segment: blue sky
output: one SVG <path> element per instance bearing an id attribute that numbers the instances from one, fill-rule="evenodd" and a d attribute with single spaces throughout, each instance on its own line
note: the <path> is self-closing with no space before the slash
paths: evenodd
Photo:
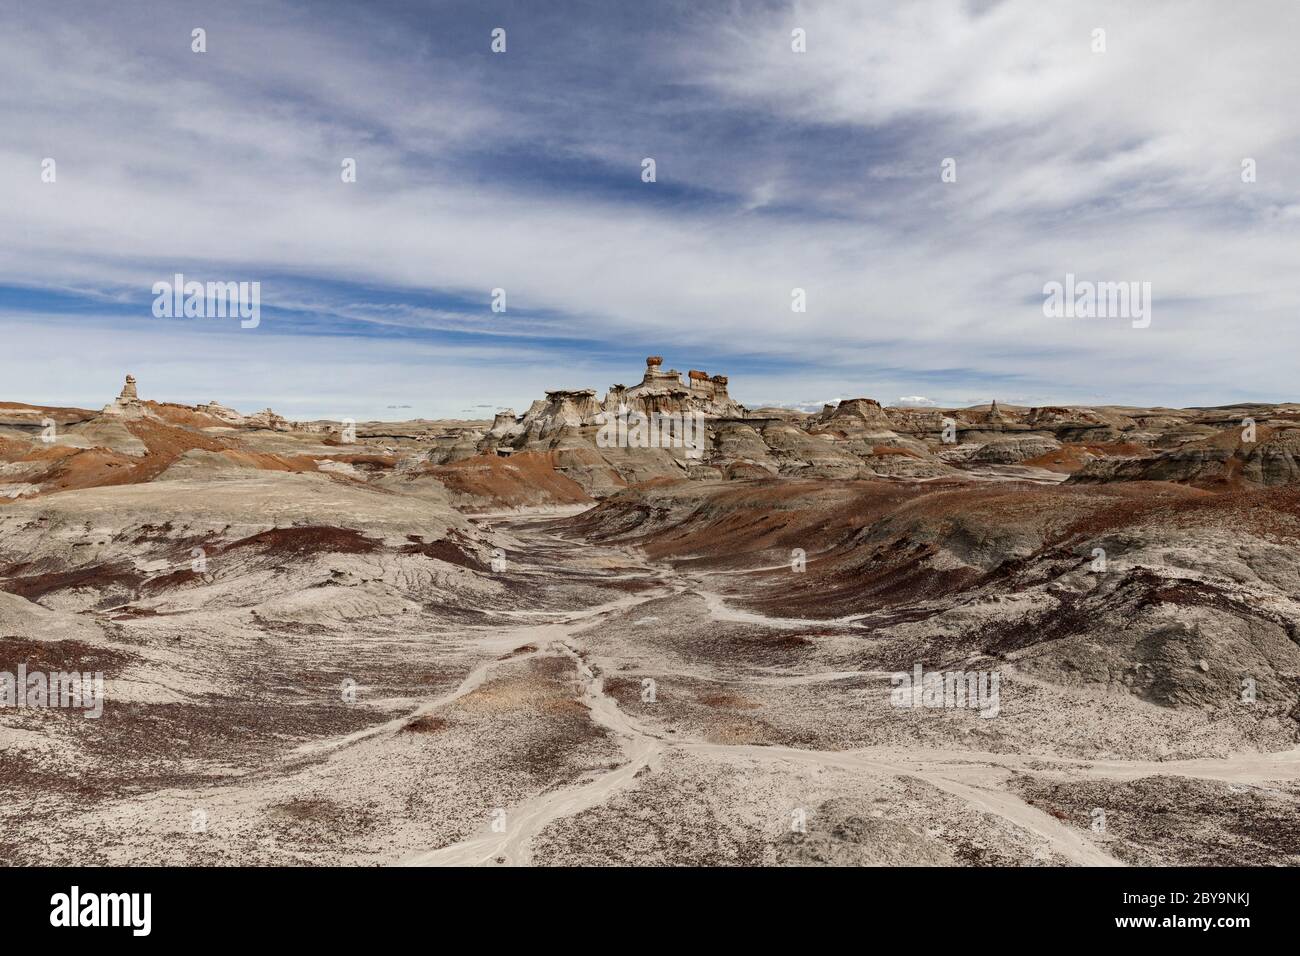
<path id="1" fill-rule="evenodd" d="M 103 405 L 133 371 L 146 398 L 273 408 L 291 416 L 442 417 L 525 406 L 545 389 L 636 381 L 645 355 L 730 376 L 733 395 L 749 405 L 918 396 L 949 405 L 982 401 L 1181 404 L 1300 399 L 1294 381 L 1300 277 L 1300 73 L 1292 47 L 1300 22 L 1296 3 L 1262 0 L 1241 11 L 1211 2 L 1044 4 L 1036 0 L 784 3 L 152 3 L 87 5 L 0 0 L 0 398 L 55 404 Z M 151 286 L 179 271 L 194 280 L 261 282 L 262 324 L 251 330 L 225 319 L 154 319 Z M 1046 319 L 1041 287 L 1069 273 L 1098 281 L 1151 281 L 1152 326 L 1136 330 L 1124 319 Z M 790 312 L 792 288 L 806 289 L 808 312 Z M 508 312 L 491 312 L 491 289 L 506 289 Z M 655 158 L 658 182 L 641 182 L 642 158 Z M 342 159 L 356 159 L 357 183 L 340 181 Z M 193 28 L 207 30 L 207 53 L 191 52 Z M 490 52 L 493 28 L 506 29 L 506 53 Z M 941 161 L 956 159 L 957 182 L 941 182 Z M 41 182 L 43 158 L 56 159 L 57 181 Z M 793 29 L 807 31 L 807 53 L 791 51 Z M 1256 161 L 1257 181 L 1241 181 L 1244 158 Z M 1093 52 L 1094 29 L 1105 29 L 1106 52 Z"/>

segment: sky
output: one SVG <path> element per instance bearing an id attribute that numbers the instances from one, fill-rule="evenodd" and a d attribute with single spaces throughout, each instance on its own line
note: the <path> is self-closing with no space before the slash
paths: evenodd
<path id="1" fill-rule="evenodd" d="M 1056 3 L 1039 0 L 720 2 L 206 3 L 99 4 L 0 0 L 0 399 L 95 408 L 113 399 L 129 371 L 146 399 L 274 409 L 292 418 L 483 417 L 502 407 L 522 411 L 546 390 L 638 382 L 648 354 L 663 354 L 667 366 L 729 375 L 732 396 L 745 404 L 812 407 L 848 396 L 925 403 L 1206 405 L 1299 399 L 1300 309 L 1300 5 L 1292 0 Z M 153 286 L 179 273 L 191 280 L 260 282 L 261 323 L 251 329 L 230 318 L 155 317 Z M 1044 286 L 1070 275 L 1086 281 L 1151 283 L 1150 325 L 1115 316 L 1045 316 Z M 492 311 L 493 289 L 505 289 L 505 312 Z M 355 160 L 356 182 L 344 182 L 343 160 Z M 495 29 L 505 30 L 505 52 L 491 50 Z M 793 289 L 803 289 L 806 311 L 793 311 Z"/>

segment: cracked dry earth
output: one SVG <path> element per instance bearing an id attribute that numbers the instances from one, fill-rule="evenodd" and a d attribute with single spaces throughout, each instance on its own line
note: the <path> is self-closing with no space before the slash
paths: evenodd
<path id="1" fill-rule="evenodd" d="M 1046 679 L 1033 658 L 1000 657 L 1002 713 L 990 720 L 971 710 L 903 710 L 890 705 L 890 674 L 914 658 L 883 649 L 908 640 L 910 621 L 797 607 L 786 615 L 765 602 L 772 562 L 746 569 L 672 560 L 628 541 L 599 540 L 591 516 L 516 513 L 472 518 L 313 476 L 288 475 L 197 487 L 168 483 L 169 517 L 148 484 L 51 497 L 3 517 L 27 559 L 6 566 L 0 600 L 6 659 L 105 671 L 109 698 L 100 721 L 65 711 L 8 711 L 0 719 L 0 858 L 9 864 L 712 865 L 955 865 L 1294 864 L 1300 861 L 1300 758 L 1290 720 L 1183 707 Z M 211 567 L 203 576 L 165 570 L 200 541 Z M 91 551 L 72 571 L 50 557 L 58 548 Z M 224 493 L 276 513 L 270 530 Z M 488 547 L 506 553 L 505 569 L 489 568 Z"/>

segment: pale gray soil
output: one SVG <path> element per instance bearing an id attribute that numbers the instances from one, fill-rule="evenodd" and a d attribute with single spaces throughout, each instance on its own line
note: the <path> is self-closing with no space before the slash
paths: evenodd
<path id="1" fill-rule="evenodd" d="M 755 585 L 742 575 L 676 569 L 625 546 L 588 544 L 543 517 L 498 513 L 471 521 L 415 498 L 357 489 L 322 476 L 276 475 L 238 483 L 170 481 L 49 496 L 1 511 L 6 547 L 49 562 L 8 571 L 9 593 L 0 592 L 0 629 L 6 660 L 93 662 L 107 674 L 109 703 L 100 721 L 61 711 L 0 712 L 0 857 L 9 863 L 350 864 L 459 864 L 1116 865 L 1126 863 L 1293 864 L 1300 861 L 1299 753 L 1280 718 L 1242 710 L 1166 707 L 1135 695 L 1051 683 L 1013 660 L 1002 660 L 1001 714 L 891 707 L 889 678 L 906 625 L 864 627 L 860 618 L 770 617 L 735 599 Z M 205 542 L 209 571 L 141 594 L 149 561 L 172 560 L 186 568 L 191 541 Z M 55 558 L 74 547 L 95 573 L 70 578 Z M 490 567 L 493 548 L 508 555 L 502 571 Z M 1094 830 L 1093 809 L 1105 809 L 1107 827 Z M 354 681 L 355 703 L 340 691 Z"/>

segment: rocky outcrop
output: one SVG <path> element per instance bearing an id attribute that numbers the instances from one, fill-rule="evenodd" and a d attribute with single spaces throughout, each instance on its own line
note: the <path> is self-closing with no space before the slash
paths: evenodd
<path id="1" fill-rule="evenodd" d="M 245 420 L 245 416 L 233 409 L 225 406 L 214 400 L 208 403 L 196 406 L 196 411 L 206 414 L 232 425 L 242 425 Z"/>
<path id="2" fill-rule="evenodd" d="M 502 411 L 474 450 L 479 454 L 508 456 L 524 450 L 558 454 L 557 469 L 571 472 L 590 494 L 603 494 L 624 484 L 657 478 L 742 479 L 773 476 L 838 479 L 882 477 L 903 480 L 919 480 L 977 474 L 988 479 L 1008 475 L 995 469 L 1048 455 L 1084 434 L 1093 442 L 1087 452 L 1054 464 L 1058 474 L 1081 466 L 1084 459 L 1110 459 L 1110 453 L 1098 444 L 1139 428 L 1138 422 L 1115 411 L 1056 407 L 1005 410 L 995 399 L 986 409 L 884 408 L 874 398 L 858 397 L 827 404 L 815 416 L 783 409 L 749 411 L 729 397 L 727 377 L 692 368 L 686 375 L 664 367 L 662 356 L 649 356 L 641 381 L 630 387 L 615 383 L 600 401 L 592 389 L 550 391 L 521 417 Z M 699 418 L 703 435 L 694 454 L 666 445 L 627 447 L 602 441 L 602 426 L 620 416 L 649 419 Z M 467 442 L 444 436 L 432 459 L 450 461 L 471 454 Z M 1026 469 L 1023 476 L 1038 480 L 1042 469 Z M 1115 458 L 1132 457 L 1132 442 Z"/>
<path id="3" fill-rule="evenodd" d="M 499 440 L 513 437 L 519 434 L 522 430 L 518 422 L 517 417 L 513 409 L 507 409 L 496 413 L 491 427 L 487 433 L 486 437 Z"/>
<path id="4" fill-rule="evenodd" d="M 970 462 L 1002 464 L 1015 463 L 1056 451 L 1061 448 L 1061 443 L 1052 438 L 1030 435 L 1025 436 L 1012 435 L 996 438 L 973 449 L 963 460 Z"/>
<path id="5" fill-rule="evenodd" d="M 272 410 L 269 408 L 245 417 L 243 424 L 247 427 L 266 429 L 277 431 L 290 431 L 294 429 L 289 421 Z"/>
<path id="6" fill-rule="evenodd" d="M 884 412 L 878 401 L 866 398 L 842 400 L 825 420 L 811 429 L 814 433 L 823 432 L 830 432 L 838 429 L 854 433 L 872 432 L 886 434 L 893 434 L 892 423 Z"/>
<path id="7" fill-rule="evenodd" d="M 192 407 L 140 400 L 134 376 L 128 376 L 119 397 L 100 415 L 59 431 L 58 443 L 88 450 L 104 447 L 131 458 L 145 454 L 134 418 L 222 433 L 222 427 L 258 432 L 259 451 L 278 452 L 283 435 L 324 435 L 323 446 L 361 444 L 423 465 L 440 466 L 479 457 L 508 458 L 523 451 L 544 454 L 558 473 L 574 479 L 589 495 L 602 496 L 631 484 L 658 479 L 747 480 L 777 476 L 831 479 L 884 478 L 906 481 L 957 478 L 1086 484 L 1150 480 L 1217 489 L 1300 483 L 1300 406 L 1251 404 L 1191 409 L 1062 406 L 1008 407 L 997 402 L 963 408 L 885 408 L 876 400 L 860 396 L 826 404 L 817 414 L 778 408 L 749 409 L 730 398 L 728 377 L 693 368 L 684 373 L 665 367 L 662 356 L 649 356 L 640 382 L 612 385 L 602 398 L 591 388 L 550 390 L 519 416 L 511 408 L 497 412 L 492 421 L 373 423 L 358 432 L 331 421 L 291 422 L 269 408 L 247 416 L 216 401 Z M 40 409 L 12 412 L 28 433 Z M 29 466 L 15 464 L 11 481 L 32 484 Z M 1244 423 L 1257 422 L 1258 440 L 1245 438 Z M 421 442 L 424 447 L 395 450 L 400 441 Z"/>
<path id="8" fill-rule="evenodd" d="M 125 383 L 117 398 L 111 403 L 103 408 L 102 414 L 116 417 L 133 419 L 145 417 L 148 413 L 144 404 L 140 400 L 138 396 L 136 380 L 132 374 L 126 374 Z"/>
<path id="9" fill-rule="evenodd" d="M 1260 427 L 1252 441 L 1246 440 L 1239 429 L 1232 429 L 1203 440 L 1190 442 L 1148 458 L 1102 459 L 1091 461 L 1067 480 L 1072 483 L 1083 484 L 1122 481 L 1167 481 L 1214 489 L 1290 485 L 1300 482 L 1300 426 L 1281 429 Z"/>
<path id="10" fill-rule="evenodd" d="M 899 434 L 928 437 L 935 441 L 939 441 L 947 413 L 938 409 L 924 409 L 891 407 L 884 410 L 891 427 Z"/>
<path id="11" fill-rule="evenodd" d="M 710 418 L 741 417 L 746 413 L 743 407 L 731 400 L 727 390 L 728 377 L 720 375 L 712 375 L 700 370 L 689 370 L 686 382 L 682 382 L 681 373 L 673 369 L 663 370 L 661 356 L 648 356 L 642 382 L 629 388 L 619 385 L 612 385 L 601 408 L 607 412 L 616 413 L 622 408 L 643 414 L 700 414 Z"/>
<path id="12" fill-rule="evenodd" d="M 474 429 L 454 429 L 432 437 L 433 446 L 426 455 L 426 460 L 431 463 L 440 465 L 458 461 L 472 457 L 479 453 L 488 440 L 482 431 Z"/>

